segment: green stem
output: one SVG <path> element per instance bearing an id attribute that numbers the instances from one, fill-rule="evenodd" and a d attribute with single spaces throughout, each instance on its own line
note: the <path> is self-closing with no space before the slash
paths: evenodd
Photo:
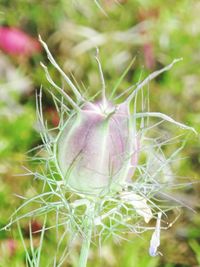
<path id="1" fill-rule="evenodd" d="M 94 206 L 93 204 L 88 208 L 88 212 L 86 214 L 85 224 L 84 231 L 83 241 L 82 243 L 81 252 L 80 254 L 78 267 L 86 267 L 87 265 L 88 256 L 90 248 L 92 234 L 93 226 L 93 220 Z"/>

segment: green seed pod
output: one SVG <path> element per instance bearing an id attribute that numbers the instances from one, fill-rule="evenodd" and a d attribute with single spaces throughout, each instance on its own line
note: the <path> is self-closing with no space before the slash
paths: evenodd
<path id="1" fill-rule="evenodd" d="M 132 177 L 138 158 L 138 140 L 134 130 L 133 119 L 130 120 L 129 108 L 126 102 L 116 106 L 106 101 L 104 104 L 102 102 L 85 104 L 81 111 L 77 113 L 69 119 L 60 134 L 58 139 L 57 150 L 58 166 L 59 164 L 62 173 L 68 185 L 78 191 L 96 194 L 108 187 L 113 188 L 118 188 L 120 183 Z"/>

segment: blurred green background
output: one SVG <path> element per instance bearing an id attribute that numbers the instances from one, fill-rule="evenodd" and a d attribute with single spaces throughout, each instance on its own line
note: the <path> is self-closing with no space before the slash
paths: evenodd
<path id="1" fill-rule="evenodd" d="M 40 34 L 57 61 L 71 78 L 75 77 L 76 81 L 85 89 L 85 95 L 89 97 L 95 94 L 100 88 L 99 74 L 94 57 L 96 47 L 100 47 L 100 57 L 106 81 L 107 91 L 111 91 L 117 80 L 135 56 L 135 61 L 125 78 L 119 86 L 118 93 L 138 81 L 140 75 L 144 78 L 147 74 L 168 64 L 175 58 L 183 57 L 183 61 L 175 65 L 170 71 L 163 74 L 150 84 L 150 104 L 151 110 L 165 113 L 177 120 L 193 127 L 199 132 L 200 126 L 200 2 L 193 0 L 166 1 L 156 0 L 106 0 L 98 1 L 99 5 L 92 0 L 46 0 L 42 1 L 32 0 L 0 0 L 0 26 L 17 27 L 36 39 Z M 0 212 L 0 226 L 4 227 L 12 213 L 24 201 L 15 195 L 32 196 L 39 190 L 38 181 L 34 181 L 33 177 L 20 175 L 26 172 L 24 168 L 34 169 L 35 164 L 29 161 L 26 152 L 41 143 L 37 129 L 35 103 L 35 94 L 42 84 L 44 89 L 44 114 L 50 125 L 55 126 L 58 120 L 57 114 L 50 95 L 45 90 L 51 88 L 46 80 L 44 73 L 40 65 L 40 60 L 48 66 L 55 81 L 62 83 L 61 79 L 48 61 L 44 50 L 32 56 L 16 55 L 11 55 L 2 50 L 0 54 Z M 130 241 L 122 241 L 118 243 L 110 240 L 103 245 L 101 255 L 98 251 L 98 246 L 92 245 L 88 266 L 122 267 L 157 267 L 200 266 L 200 196 L 200 187 L 198 183 L 191 187 L 183 189 L 177 196 L 197 212 L 184 208 L 180 217 L 171 229 L 162 233 L 161 244 L 162 257 L 151 258 L 148 254 L 150 234 L 145 234 L 139 237 L 131 235 L 127 237 Z M 0 266 L 25 266 L 25 254 L 16 225 L 9 231 L 0 231 Z M 182 160 L 177 166 L 176 175 L 187 177 L 189 181 L 199 181 L 200 165 L 200 145 L 198 136 L 190 135 L 186 146 L 181 153 Z M 50 257 L 55 249 L 56 239 L 50 230 L 45 237 L 40 266 L 52 266 Z M 76 266 L 80 245 L 76 244 L 75 248 L 62 266 Z M 28 247 L 29 241 L 28 222 L 22 222 L 23 233 Z M 32 228 L 38 230 L 41 226 L 43 219 L 38 218 L 32 221 Z M 34 235 L 34 247 L 39 244 L 39 236 Z"/>

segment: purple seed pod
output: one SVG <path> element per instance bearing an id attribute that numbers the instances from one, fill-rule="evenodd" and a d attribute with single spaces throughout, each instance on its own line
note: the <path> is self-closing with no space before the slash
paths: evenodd
<path id="1" fill-rule="evenodd" d="M 113 105 L 106 100 L 95 103 L 86 103 L 80 111 L 69 119 L 60 134 L 57 147 L 58 163 L 62 173 L 66 180 L 68 185 L 79 191 L 93 193 L 98 193 L 106 188 L 110 187 L 111 189 L 118 188 L 121 182 L 130 180 L 133 175 L 138 159 L 139 145 L 139 139 L 135 130 L 134 121 L 130 119 L 130 113 L 127 103 L 123 103 L 117 106 Z"/>

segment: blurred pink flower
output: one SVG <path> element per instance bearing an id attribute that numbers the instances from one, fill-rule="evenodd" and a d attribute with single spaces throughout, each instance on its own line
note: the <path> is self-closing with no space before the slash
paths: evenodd
<path id="1" fill-rule="evenodd" d="M 17 243 L 14 239 L 10 238 L 9 238 L 6 243 L 7 245 L 7 251 L 10 257 L 14 256 L 16 252 L 17 248 Z"/>
<path id="2" fill-rule="evenodd" d="M 39 42 L 35 39 L 19 29 L 18 29 L 14 27 L 0 27 L 0 48 L 4 51 L 9 54 L 16 55 L 30 56 L 41 51 L 41 46 Z"/>
<path id="3" fill-rule="evenodd" d="M 156 61 L 155 63 L 155 57 L 153 43 L 152 45 L 151 41 L 148 42 L 143 45 L 143 48 L 144 60 L 145 66 L 149 69 L 153 69 L 155 65 Z"/>

